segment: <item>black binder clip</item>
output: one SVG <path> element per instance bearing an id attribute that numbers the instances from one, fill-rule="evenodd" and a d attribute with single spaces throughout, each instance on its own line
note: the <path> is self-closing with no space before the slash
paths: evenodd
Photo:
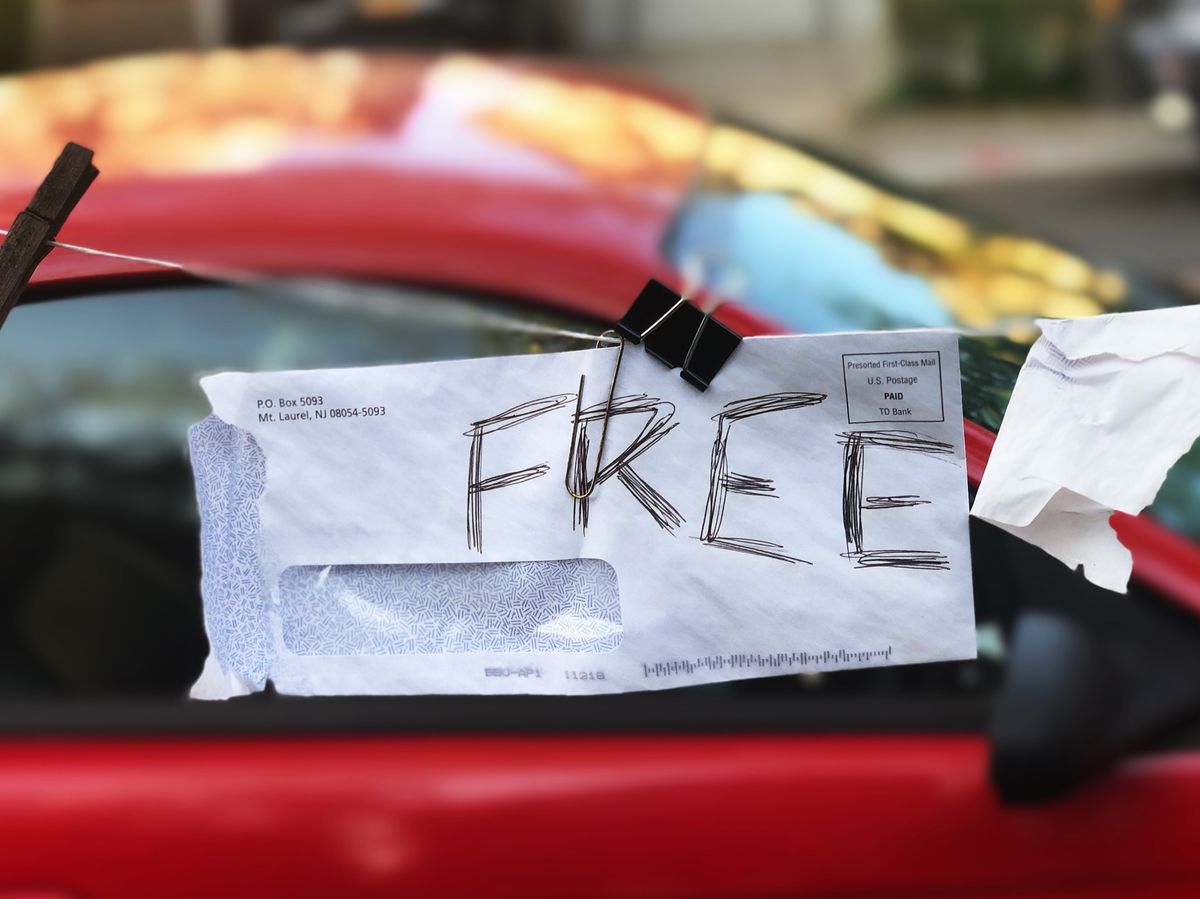
<path id="1" fill-rule="evenodd" d="M 642 343 L 648 353 L 670 368 L 681 368 L 681 377 L 701 391 L 705 391 L 742 340 L 740 336 L 712 317 L 712 310 L 704 312 L 688 300 L 652 278 L 642 290 L 616 328 L 620 335 L 634 344 Z"/>
<path id="2" fill-rule="evenodd" d="M 704 313 L 690 301 L 651 278 L 613 331 L 606 331 L 597 342 L 598 349 L 608 335 L 615 333 L 621 337 L 605 403 L 595 464 L 590 475 L 574 467 L 580 431 L 580 422 L 584 420 L 583 400 L 585 376 L 581 374 L 564 483 L 567 492 L 576 502 L 588 500 L 604 476 L 603 457 L 617 383 L 626 342 L 644 345 L 647 352 L 670 368 L 681 367 L 681 377 L 703 392 L 740 343 L 742 337 L 711 317 L 713 310 Z M 586 483 L 576 483 L 580 477 L 586 477 Z"/>
<path id="3" fill-rule="evenodd" d="M 18 214 L 0 248 L 0 326 L 4 322 L 40 263 L 51 250 L 53 241 L 68 217 L 99 173 L 92 163 L 93 152 L 74 143 L 68 143 L 45 179 L 37 189 L 26 210 Z"/>

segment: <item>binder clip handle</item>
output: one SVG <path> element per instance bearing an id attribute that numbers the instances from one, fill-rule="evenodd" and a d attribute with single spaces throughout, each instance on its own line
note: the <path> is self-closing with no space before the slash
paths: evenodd
<path id="1" fill-rule="evenodd" d="M 716 306 L 705 313 L 681 366 L 680 377 L 701 391 L 705 391 L 741 342 L 741 336 L 713 318 Z"/>

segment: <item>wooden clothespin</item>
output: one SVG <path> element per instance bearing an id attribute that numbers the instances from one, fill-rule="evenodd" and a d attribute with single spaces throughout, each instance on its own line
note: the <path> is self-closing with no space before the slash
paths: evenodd
<path id="1" fill-rule="evenodd" d="M 100 172 L 92 163 L 93 151 L 74 143 L 68 143 L 50 171 L 35 193 L 26 210 L 18 214 L 0 248 L 0 327 L 4 322 L 40 263 L 51 250 L 51 243 L 70 214 Z"/>

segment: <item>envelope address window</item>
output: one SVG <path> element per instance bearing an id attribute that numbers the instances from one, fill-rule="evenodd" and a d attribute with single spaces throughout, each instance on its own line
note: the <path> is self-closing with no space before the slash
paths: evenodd
<path id="1" fill-rule="evenodd" d="M 380 565 L 308 565 L 288 567 L 278 580 L 283 636 L 286 647 L 295 654 L 336 656 L 500 652 L 607 652 L 621 644 L 622 630 L 617 574 L 611 564 L 591 557 L 550 561 Z"/>

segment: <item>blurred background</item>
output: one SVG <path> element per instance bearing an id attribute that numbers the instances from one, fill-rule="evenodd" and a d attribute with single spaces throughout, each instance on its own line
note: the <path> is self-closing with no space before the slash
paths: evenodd
<path id="1" fill-rule="evenodd" d="M 469 49 L 566 57 L 677 89 L 707 107 L 788 136 L 801 137 L 909 183 L 936 189 L 970 209 L 1030 227 L 1091 254 L 1128 264 L 1189 291 L 1200 290 L 1200 272 L 1191 252 L 1197 192 L 1193 94 L 1199 89 L 1200 16 L 1186 0 L 1051 0 L 1035 3 L 971 0 L 768 0 L 745 4 L 708 0 L 0 0 L 0 73 L 68 66 L 105 57 L 167 50 L 274 45 L 392 49 Z"/>
<path id="2" fill-rule="evenodd" d="M 578 349 L 623 314 L 650 276 L 702 302 L 728 300 L 717 315 L 743 334 L 958 326 L 969 476 L 976 482 L 1040 317 L 1073 317 L 1195 303 L 1200 282 L 1200 0 L 0 0 L 0 228 L 15 218 L 68 140 L 94 148 L 101 175 L 62 229 L 65 242 L 189 265 L 192 270 L 54 249 L 0 332 L 0 832 L 0 892 L 58 884 L 48 873 L 78 867 L 63 896 L 210 895 L 304 879 L 290 895 L 378 895 L 408 875 L 554 895 L 555 872 L 645 895 L 967 895 L 999 896 L 1005 883 L 1028 895 L 1194 893 L 1200 730 L 1200 449 L 1183 456 L 1146 514 L 1117 521 L 1137 560 L 1129 594 L 1104 592 L 1038 550 L 976 520 L 971 525 L 978 659 L 809 674 L 607 697 L 287 697 L 274 694 L 264 669 L 253 593 L 233 611 L 202 607 L 199 515 L 187 430 L 211 411 L 197 380 L 215 371 L 332 367 Z M 72 734 L 276 734 L 257 749 L 181 740 L 152 742 L 141 756 L 120 742 L 42 747 L 6 737 Z M 1074 804 L 1012 814 L 995 801 L 1058 797 L 1130 753 L 1164 752 Z M 225 703 L 183 702 L 209 657 L 208 670 L 266 689 Z M 466 733 L 458 747 L 410 748 L 404 735 Z M 297 736 L 340 735 L 304 766 Z M 299 858 L 332 858 L 323 890 Z M 506 748 L 485 742 L 495 734 L 527 734 Z M 373 614 L 363 628 L 401 626 Z"/>

